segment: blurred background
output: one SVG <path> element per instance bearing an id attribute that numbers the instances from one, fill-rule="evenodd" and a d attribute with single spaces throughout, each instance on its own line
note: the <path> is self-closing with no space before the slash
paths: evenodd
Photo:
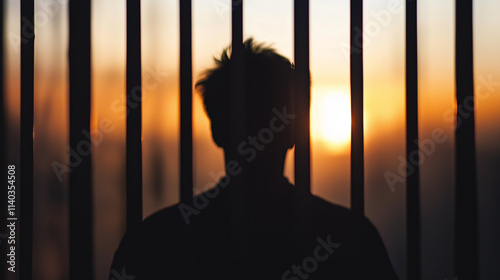
<path id="1" fill-rule="evenodd" d="M 406 279 L 405 182 L 402 176 L 395 183 L 386 179 L 392 174 L 399 175 L 405 153 L 405 6 L 403 0 L 371 0 L 364 3 L 365 79 L 365 138 L 366 214 L 378 229 L 385 243 L 394 266 L 401 279 Z M 65 280 L 68 276 L 68 172 L 56 171 L 55 166 L 68 163 L 68 0 L 36 0 L 34 173 L 35 188 L 34 215 L 34 279 Z M 423 279 L 453 279 L 454 120 L 455 108 L 454 66 L 455 10 L 453 0 L 418 0 L 420 140 L 429 141 L 436 129 L 443 132 L 446 141 L 434 144 L 435 148 L 421 159 L 423 259 Z M 93 164 L 96 279 L 107 279 L 112 258 L 125 229 L 125 0 L 92 0 L 92 131 L 98 131 L 102 125 L 112 125 L 93 146 L 92 156 Z M 329 201 L 346 207 L 350 206 L 350 194 L 349 1 L 310 0 L 312 95 L 311 120 L 312 144 L 312 192 Z M 144 217 L 179 201 L 179 8 L 177 0 L 142 0 L 142 34 Z M 476 102 L 476 130 L 478 167 L 481 279 L 496 279 L 500 273 L 500 228 L 497 215 L 500 211 L 500 36 L 500 2 L 495 0 L 476 0 L 474 4 L 474 39 Z M 194 82 L 230 42 L 231 0 L 193 0 L 193 74 Z M 244 2 L 244 37 L 267 43 L 293 62 L 293 0 L 250 0 Z M 19 164 L 20 71 L 19 0 L 5 0 L 5 82 L 8 129 L 9 164 Z M 211 138 L 208 119 L 205 115 L 199 96 L 194 97 L 195 194 L 214 184 L 213 173 L 220 178 L 224 173 L 222 150 L 216 147 Z M 293 182 L 293 150 L 286 161 L 286 176 Z"/>

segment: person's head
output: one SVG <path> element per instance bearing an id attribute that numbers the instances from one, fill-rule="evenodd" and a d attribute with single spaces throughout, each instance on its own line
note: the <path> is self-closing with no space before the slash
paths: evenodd
<path id="1" fill-rule="evenodd" d="M 284 121 L 282 115 L 285 110 L 287 114 L 293 114 L 294 110 L 293 101 L 293 83 L 294 67 L 287 58 L 280 55 L 273 49 L 262 44 L 255 43 L 252 38 L 244 42 L 245 87 L 246 101 L 245 99 L 247 125 L 246 129 L 247 137 L 257 137 L 260 146 L 265 145 L 267 151 L 276 151 L 283 153 L 294 145 L 293 134 L 293 118 L 289 118 Z M 236 148 L 232 142 L 231 115 L 231 79 L 235 66 L 229 48 L 224 49 L 220 58 L 214 58 L 216 66 L 206 71 L 202 79 L 197 82 L 196 86 L 202 96 L 205 110 L 211 122 L 212 135 L 215 143 L 226 151 Z M 244 138 L 238 145 L 245 141 L 249 142 L 248 138 Z M 252 144 L 247 143 L 250 149 Z M 263 141 L 259 141 L 261 137 Z"/>

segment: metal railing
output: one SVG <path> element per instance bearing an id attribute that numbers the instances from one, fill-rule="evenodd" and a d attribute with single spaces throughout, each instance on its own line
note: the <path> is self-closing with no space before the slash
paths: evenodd
<path id="1" fill-rule="evenodd" d="M 90 1 L 69 1 L 69 8 L 69 124 L 69 136 L 70 148 L 76 151 L 80 149 L 79 145 L 85 141 L 82 131 L 90 131 L 91 111 L 91 8 Z M 94 266 L 93 257 L 93 214 L 91 153 L 86 157 L 82 157 L 80 165 L 72 171 L 69 178 L 70 258 L 69 262 L 70 268 L 70 279 L 92 279 Z"/>

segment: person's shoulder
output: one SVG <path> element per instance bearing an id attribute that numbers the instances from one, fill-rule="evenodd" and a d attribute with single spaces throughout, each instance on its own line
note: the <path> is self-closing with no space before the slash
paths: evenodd
<path id="1" fill-rule="evenodd" d="M 136 278 L 141 279 L 145 267 L 151 267 L 154 259 L 158 257 L 160 251 L 167 252 L 172 250 L 172 243 L 167 241 L 173 240 L 174 235 L 178 230 L 172 231 L 172 227 L 176 228 L 180 228 L 180 223 L 175 214 L 176 204 L 162 209 L 156 212 L 145 219 L 138 226 L 128 229 L 124 234 L 117 249 L 114 254 L 113 262 L 111 268 L 110 279 L 113 279 L 113 274 L 118 273 L 125 268 L 127 275 L 132 275 Z M 177 226 L 172 225 L 177 224 Z"/>
<path id="2" fill-rule="evenodd" d="M 142 223 L 142 228 L 146 230 L 165 227 L 182 226 L 185 224 L 181 211 L 183 203 L 180 202 L 173 205 L 165 207 L 155 212 L 149 216 L 144 219 Z"/>
<path id="3" fill-rule="evenodd" d="M 208 191 L 196 195 L 189 201 L 181 201 L 173 205 L 161 209 L 155 212 L 142 221 L 141 228 L 143 232 L 154 233 L 158 232 L 159 233 L 166 231 L 170 234 L 182 235 L 193 231 L 197 232 L 208 225 L 218 224 L 223 215 L 221 215 L 223 211 L 225 196 L 222 195 L 215 197 Z"/>
<path id="4" fill-rule="evenodd" d="M 180 243 L 187 237 L 187 233 L 193 230 L 189 223 L 186 223 L 181 210 L 183 206 L 188 205 L 180 202 L 173 205 L 165 207 L 157 211 L 145 218 L 139 226 L 126 231 L 121 241 L 117 251 L 139 251 L 140 247 L 147 251 L 154 250 L 160 247 L 164 248 L 173 246 L 175 242 Z"/>
<path id="5" fill-rule="evenodd" d="M 362 215 L 346 207 L 327 201 L 320 197 L 311 194 L 310 199 L 310 209 L 313 209 L 314 213 L 309 213 L 311 218 L 318 223 L 323 223 L 333 226 L 342 228 L 347 231 L 352 235 L 357 232 L 366 234 L 373 233 L 372 231 L 376 229 L 370 220 L 364 215 Z"/>
<path id="6" fill-rule="evenodd" d="M 309 207 L 314 210 L 316 215 L 320 215 L 326 218 L 327 217 L 334 220 L 359 220 L 363 218 L 354 212 L 350 209 L 346 207 L 328 201 L 318 196 L 314 195 L 309 195 Z"/>
<path id="7" fill-rule="evenodd" d="M 158 240 L 170 240 L 164 237 L 171 237 L 183 229 L 182 217 L 179 217 L 178 210 L 178 204 L 177 204 L 160 209 L 143 220 L 141 224 L 131 229 L 127 229 L 120 243 L 120 248 L 136 247 L 138 243 L 142 243 L 141 247 L 145 244 L 158 242 Z"/>
<path id="8" fill-rule="evenodd" d="M 357 275 L 356 279 L 367 279 L 368 275 L 375 279 L 397 279 L 385 247 L 378 231 L 372 222 L 364 215 L 351 210 L 345 207 L 331 203 L 317 196 L 311 196 L 311 199 L 315 213 L 311 217 L 314 221 L 314 228 L 319 228 L 318 232 L 327 232 L 332 234 L 341 246 L 345 259 L 350 259 L 355 266 L 350 268 Z M 361 266 L 368 268 L 364 271 L 359 271 L 355 269 Z"/>
<path id="9" fill-rule="evenodd" d="M 346 217 L 347 216 L 352 216 L 355 214 L 348 208 L 328 201 L 316 195 L 311 195 L 310 198 L 311 202 L 318 211 L 322 211 L 328 213 L 332 215 L 337 215 Z"/>
<path id="10" fill-rule="evenodd" d="M 114 255 L 114 259 L 111 269 L 111 273 L 118 271 L 119 273 L 125 266 L 127 274 L 137 276 L 137 279 L 151 279 L 146 277 L 142 278 L 145 275 L 161 275 L 165 271 L 173 271 L 176 267 L 170 266 L 185 250 L 196 235 L 196 229 L 185 222 L 179 209 L 181 202 L 173 205 L 160 209 L 144 219 L 140 225 L 126 231 Z"/>

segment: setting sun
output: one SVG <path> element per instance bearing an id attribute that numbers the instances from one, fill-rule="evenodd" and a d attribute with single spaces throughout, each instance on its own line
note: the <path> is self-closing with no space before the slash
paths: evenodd
<path id="1" fill-rule="evenodd" d="M 313 96 L 311 112 L 312 128 L 312 134 L 315 139 L 320 141 L 323 144 L 331 151 L 337 153 L 348 152 L 351 134 L 351 125 L 350 100 L 348 91 L 334 90 L 319 92 Z"/>

